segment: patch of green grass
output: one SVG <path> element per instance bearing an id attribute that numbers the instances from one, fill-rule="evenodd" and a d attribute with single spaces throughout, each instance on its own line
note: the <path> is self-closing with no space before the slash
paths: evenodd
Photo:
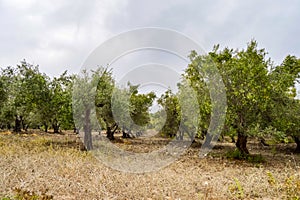
<path id="1" fill-rule="evenodd" d="M 19 188 L 15 188 L 14 191 L 15 194 L 14 197 L 0 197 L 0 200 L 52 200 L 54 196 L 46 194 L 47 192 L 48 191 L 39 192 L 39 193 L 32 191 L 31 191 L 24 189 Z"/>
<path id="2" fill-rule="evenodd" d="M 7 197 L 2 197 L 0 200 L 13 200 L 11 198 Z"/>
<path id="3" fill-rule="evenodd" d="M 234 178 L 234 184 L 229 185 L 228 189 L 230 193 L 236 197 L 236 198 L 240 199 L 244 198 L 244 190 L 240 182 L 237 178 Z"/>
<path id="4" fill-rule="evenodd" d="M 252 154 L 245 154 L 241 153 L 238 149 L 236 149 L 232 151 L 228 151 L 225 156 L 227 156 L 225 157 L 229 159 L 240 160 L 244 160 L 248 162 L 257 164 L 262 163 L 266 162 L 265 161 L 264 157 L 260 154 L 250 155 Z"/>
<path id="5" fill-rule="evenodd" d="M 287 197 L 287 199 L 298 200 L 300 200 L 300 181 L 299 176 L 293 175 L 289 176 L 282 181 L 280 181 L 274 177 L 274 175 L 269 171 L 266 172 L 268 182 L 270 186 L 270 187 L 274 188 L 277 193 L 283 195 L 283 197 Z"/>
<path id="6" fill-rule="evenodd" d="M 33 191 L 26 190 L 19 188 L 15 188 L 15 191 L 16 195 L 14 199 L 17 200 L 52 200 L 54 196 L 46 194 L 47 191 L 44 191 L 39 194 Z"/>

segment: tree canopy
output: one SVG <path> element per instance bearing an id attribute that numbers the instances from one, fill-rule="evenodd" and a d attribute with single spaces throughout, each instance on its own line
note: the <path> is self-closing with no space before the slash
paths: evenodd
<path id="1" fill-rule="evenodd" d="M 16 132 L 25 131 L 29 128 L 38 128 L 47 132 L 51 128 L 55 134 L 62 129 L 82 129 L 85 133 L 85 144 L 88 149 L 92 149 L 91 132 L 100 128 L 106 129 L 107 138 L 113 140 L 115 131 L 121 131 L 124 137 L 132 137 L 146 128 L 154 117 L 161 128 L 160 132 L 167 136 L 181 138 L 186 132 L 192 140 L 196 136 L 205 138 L 204 145 L 209 145 L 214 139 L 216 130 L 221 130 L 223 136 L 230 136 L 235 143 L 238 150 L 243 154 L 248 155 L 247 141 L 249 137 L 256 137 L 262 140 L 267 136 L 277 137 L 281 140 L 291 137 L 297 144 L 296 152 L 300 152 L 300 100 L 296 98 L 296 85 L 300 77 L 300 59 L 291 55 L 286 56 L 282 63 L 276 66 L 269 57 L 265 49 L 258 48 L 257 41 L 251 40 L 245 49 L 233 49 L 226 47 L 222 51 L 218 45 L 214 46 L 213 50 L 205 55 L 199 55 L 194 50 L 189 54 L 190 62 L 182 75 L 181 81 L 178 85 L 178 92 L 167 90 L 158 100 L 154 92 L 146 93 L 140 93 L 139 86 L 128 83 L 127 87 L 118 87 L 114 80 L 112 69 L 101 67 L 94 71 L 83 70 L 81 75 L 69 75 L 66 71 L 57 77 L 51 77 L 39 71 L 39 66 L 32 65 L 24 60 L 18 65 L 14 67 L 9 66 L 1 69 L 0 78 L 0 129 L 12 129 Z M 219 87 L 220 83 L 224 84 L 226 107 L 225 123 L 223 127 L 211 127 L 211 121 L 220 113 L 214 112 L 224 105 L 215 97 L 221 97 L 223 93 Z M 155 113 L 150 113 L 149 110 L 155 100 L 164 108 Z M 96 121 L 90 116 L 97 116 Z"/>

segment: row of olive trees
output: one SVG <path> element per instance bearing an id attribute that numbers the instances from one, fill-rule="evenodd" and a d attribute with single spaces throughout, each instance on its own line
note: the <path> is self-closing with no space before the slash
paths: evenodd
<path id="1" fill-rule="evenodd" d="M 72 114 L 71 91 L 74 77 L 70 76 L 69 77 L 65 71 L 60 77 L 51 78 L 40 72 L 38 66 L 34 66 L 22 60 L 21 64 L 14 67 L 8 67 L 1 70 L 0 79 L 0 123 L 1 129 L 12 129 L 16 132 L 20 132 L 22 129 L 26 131 L 29 128 L 42 128 L 47 132 L 49 127 L 53 128 L 54 132 L 58 133 L 60 128 L 65 129 L 73 129 L 74 126 Z"/>
<path id="2" fill-rule="evenodd" d="M 83 128 L 87 137 L 99 123 L 102 128 L 107 130 L 107 137 L 114 140 L 114 134 L 116 130 L 122 131 L 124 137 L 128 137 L 135 128 L 144 126 L 150 121 L 150 116 L 148 111 L 155 97 L 154 93 L 143 94 L 139 94 L 138 89 L 139 86 L 128 84 L 128 88 L 118 88 L 115 84 L 111 70 L 101 67 L 94 71 L 83 70 L 80 75 L 68 75 L 66 71 L 58 77 L 51 78 L 45 74 L 40 72 L 38 66 L 34 66 L 22 60 L 21 64 L 14 67 L 2 68 L 0 76 L 0 129 L 12 129 L 16 132 L 27 131 L 28 128 L 42 128 L 47 132 L 48 128 L 52 128 L 56 134 L 61 129 L 71 129 L 75 128 L 74 116 L 75 116 L 77 129 Z M 96 120 L 90 121 L 93 114 L 97 116 Z M 129 115 L 125 117 L 124 113 Z M 96 110 L 92 109 L 96 106 Z"/>
<path id="3" fill-rule="evenodd" d="M 111 140 L 115 139 L 114 135 L 117 131 L 121 131 L 124 138 L 127 138 L 133 136 L 146 127 L 146 126 L 150 121 L 149 109 L 155 98 L 155 94 L 151 92 L 146 94 L 138 93 L 139 85 L 133 85 L 128 83 L 128 87 L 122 88 L 116 85 L 112 75 L 112 70 L 107 68 L 101 67 L 94 71 L 85 69 L 81 73 L 75 80 L 73 90 L 73 101 L 74 115 L 77 128 L 82 129 L 84 134 L 84 142 L 87 149 L 93 149 L 92 138 L 92 130 L 99 130 L 105 129 L 106 131 L 107 138 Z"/>
<path id="4" fill-rule="evenodd" d="M 275 67 L 270 59 L 266 58 L 267 52 L 263 49 L 258 49 L 256 41 L 251 41 L 246 49 L 236 50 L 226 48 L 220 51 L 217 45 L 208 55 L 199 55 L 193 51 L 190 55 L 190 62 L 183 75 L 177 95 L 168 90 L 157 102 L 165 108 L 166 118 L 161 131 L 172 137 L 176 135 L 181 139 L 186 132 L 192 140 L 196 134 L 206 136 L 205 145 L 209 145 L 213 141 L 216 130 L 221 130 L 223 135 L 229 135 L 234 141 L 237 136 L 236 147 L 244 154 L 249 154 L 247 147 L 248 137 L 258 137 L 263 140 L 267 135 L 278 136 L 290 136 L 297 144 L 297 151 L 300 151 L 300 102 L 295 98 L 296 94 L 295 83 L 299 77 L 300 67 L 300 60 L 293 56 L 287 56 L 281 65 Z M 8 67 L 2 70 L 0 76 L 0 124 L 1 128 L 13 129 L 17 132 L 30 127 L 35 128 L 43 126 L 46 131 L 51 127 L 58 133 L 59 128 L 67 129 L 74 128 L 73 109 L 78 128 L 83 128 L 85 135 L 85 144 L 88 149 L 92 149 L 91 130 L 98 124 L 107 131 L 108 139 L 114 139 L 114 133 L 118 130 L 122 131 L 124 137 L 128 137 L 132 132 L 144 127 L 150 122 L 149 108 L 155 99 L 154 93 L 140 94 L 137 86 L 129 84 L 127 88 L 121 88 L 117 87 L 112 75 L 112 71 L 106 68 L 100 68 L 94 71 L 82 71 L 81 76 L 69 76 L 66 72 L 55 78 L 51 78 L 40 72 L 37 66 L 32 66 L 24 61 L 16 67 Z M 227 105 L 226 116 L 223 112 L 225 123 L 223 127 L 211 126 L 211 122 L 218 114 L 222 115 L 222 103 L 217 97 L 223 98 L 222 93 L 224 92 Z M 151 115 L 157 116 L 161 123 L 162 111 Z M 96 115 L 97 121 L 91 121 L 91 115 Z M 223 87 L 218 87 L 222 81 L 225 91 L 219 91 Z M 194 94 L 188 89 L 193 88 Z"/>
<path id="5" fill-rule="evenodd" d="M 235 50 L 227 48 L 223 50 L 219 50 L 219 46 L 215 46 L 213 50 L 206 55 L 198 55 L 194 50 L 190 55 L 190 63 L 185 71 L 183 75 L 183 82 L 178 86 L 187 85 L 192 87 L 196 93 L 197 99 L 185 98 L 186 104 L 192 104 L 194 100 L 198 105 L 198 122 L 197 134 L 200 135 L 206 134 L 206 138 L 205 142 L 210 143 L 214 133 L 208 128 L 212 119 L 212 114 L 213 109 L 218 107 L 218 100 L 212 103 L 211 92 L 217 92 L 209 88 L 212 79 L 214 82 L 219 81 L 211 78 L 216 71 L 212 69 L 217 68 L 225 87 L 227 107 L 225 118 L 225 123 L 222 128 L 222 135 L 227 135 L 231 137 L 234 142 L 236 136 L 236 146 L 241 153 L 248 154 L 247 141 L 248 137 L 257 137 L 263 140 L 267 136 L 276 136 L 285 137 L 290 136 L 297 144 L 296 152 L 300 152 L 300 101 L 296 98 L 296 90 L 295 86 L 300 74 L 300 60 L 293 56 L 287 56 L 281 65 L 275 67 L 271 60 L 266 58 L 267 52 L 263 49 L 258 49 L 256 41 L 251 41 L 245 50 Z M 181 113 L 187 106 L 178 104 L 178 100 L 183 90 L 179 88 L 179 92 L 174 95 L 170 95 L 170 91 L 166 92 L 161 98 L 159 102 L 165 109 L 167 113 L 167 121 L 163 130 L 171 136 L 182 131 L 176 129 L 182 119 Z M 187 128 L 185 132 L 191 132 Z M 221 89 L 216 86 L 215 90 Z"/>

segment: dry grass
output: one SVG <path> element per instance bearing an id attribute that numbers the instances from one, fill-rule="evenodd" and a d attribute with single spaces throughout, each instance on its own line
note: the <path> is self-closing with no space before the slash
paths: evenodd
<path id="1" fill-rule="evenodd" d="M 261 164 L 227 159 L 224 156 L 227 150 L 235 148 L 229 143 L 223 143 L 219 145 L 204 159 L 198 158 L 198 145 L 193 145 L 184 156 L 167 167 L 157 172 L 138 174 L 125 173 L 113 170 L 105 166 L 98 161 L 88 152 L 80 151 L 80 145 L 75 136 L 71 133 L 60 135 L 34 133 L 17 135 L 6 132 L 1 132 L 0 137 L 0 199 L 8 196 L 12 199 L 18 193 L 33 193 L 40 199 L 53 196 L 54 199 L 163 199 L 295 199 L 300 198 L 300 155 L 294 155 L 288 150 L 294 146 L 289 145 L 273 147 L 263 147 L 252 141 L 249 147 L 252 153 L 261 153 L 267 162 Z M 156 148 L 164 143 L 164 141 L 153 144 L 144 143 L 139 139 L 118 141 L 119 146 L 128 149 L 135 149 Z"/>

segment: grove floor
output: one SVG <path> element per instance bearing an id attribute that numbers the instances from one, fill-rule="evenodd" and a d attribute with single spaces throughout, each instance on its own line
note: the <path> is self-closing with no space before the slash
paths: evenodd
<path id="1" fill-rule="evenodd" d="M 234 149 L 234 144 L 227 142 L 218 143 L 213 150 L 204 158 L 198 157 L 200 145 L 196 143 L 191 146 L 184 155 L 168 166 L 160 170 L 147 173 L 128 173 L 115 170 L 108 167 L 95 158 L 90 152 L 82 151 L 82 144 L 78 136 L 70 132 L 62 134 L 48 134 L 36 131 L 30 133 L 22 134 L 15 134 L 8 132 L 0 132 L 0 199 L 6 197 L 12 199 L 18 194 L 36 194 L 36 196 L 63 200 L 72 199 L 201 199 L 293 199 L 300 198 L 300 155 L 292 154 L 292 149 L 295 148 L 294 144 L 281 144 L 265 147 L 255 140 L 250 141 L 248 146 L 251 154 L 261 154 L 266 161 L 262 163 L 257 163 L 230 159 L 226 158 L 226 152 Z M 160 138 L 150 139 L 141 137 L 133 139 L 123 139 L 119 138 L 113 143 L 119 147 L 129 151 L 142 152 L 148 152 L 159 148 L 167 143 L 167 139 Z"/>

